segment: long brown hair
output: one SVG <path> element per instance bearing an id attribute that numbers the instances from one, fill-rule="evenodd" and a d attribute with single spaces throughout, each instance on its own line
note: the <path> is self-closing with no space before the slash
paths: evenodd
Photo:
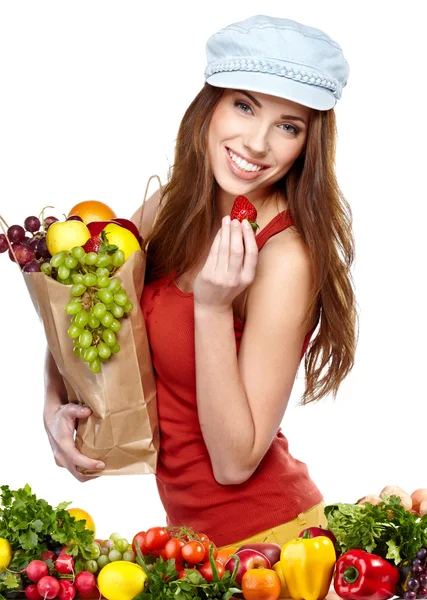
<path id="1" fill-rule="evenodd" d="M 305 359 L 306 388 L 300 403 L 305 404 L 319 400 L 330 393 L 336 394 L 341 383 L 353 366 L 356 344 L 356 305 L 350 270 L 354 257 L 351 211 L 337 184 L 335 173 L 336 125 L 334 110 L 318 111 L 312 110 L 304 155 L 297 159 L 289 172 L 273 187 L 285 196 L 295 227 L 308 247 L 314 276 L 314 285 L 305 322 L 309 322 L 315 312 L 320 312 L 320 322 L 317 334 L 307 350 Z M 178 132 L 173 170 L 163 190 L 159 214 L 155 224 L 146 241 L 147 255 L 147 279 L 152 280 L 174 273 L 178 277 L 193 267 L 211 236 L 215 212 L 215 199 L 217 187 L 207 156 L 207 135 L 211 118 L 224 90 L 205 84 L 184 115 Z"/>

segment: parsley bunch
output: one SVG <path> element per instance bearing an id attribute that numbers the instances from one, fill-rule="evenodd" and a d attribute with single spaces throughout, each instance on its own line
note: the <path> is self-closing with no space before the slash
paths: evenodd
<path id="1" fill-rule="evenodd" d="M 0 486 L 0 537 L 9 541 L 13 551 L 21 550 L 14 555 L 10 568 L 19 570 L 25 568 L 31 560 L 38 558 L 47 550 L 47 540 L 51 539 L 61 545 L 73 545 L 70 553 L 74 556 L 80 555 L 85 556 L 90 556 L 90 546 L 94 539 L 94 532 L 85 529 L 85 522 L 81 520 L 77 521 L 70 515 L 66 509 L 70 502 L 62 502 L 55 509 L 43 499 L 37 499 L 36 495 L 32 493 L 31 487 L 27 484 L 22 488 L 11 492 L 8 485 Z"/>
<path id="2" fill-rule="evenodd" d="M 427 515 L 421 517 L 405 509 L 401 504 L 401 498 L 393 495 L 389 498 L 383 497 L 383 501 L 376 506 L 368 502 L 364 505 L 345 504 L 341 503 L 325 506 L 325 514 L 328 520 L 328 528 L 334 533 L 341 551 L 345 552 L 352 549 L 362 549 L 370 553 L 374 553 L 386 559 L 391 560 L 397 565 L 405 561 L 412 561 L 418 551 L 423 547 L 427 547 Z"/>

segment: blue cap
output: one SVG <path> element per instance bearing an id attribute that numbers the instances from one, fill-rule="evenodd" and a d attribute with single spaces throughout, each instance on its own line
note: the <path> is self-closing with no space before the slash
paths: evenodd
<path id="1" fill-rule="evenodd" d="M 213 35 L 207 40 L 206 51 L 208 64 L 205 70 L 205 81 L 213 86 L 259 92 L 287 99 L 318 110 L 327 110 L 333 108 L 340 97 L 347 82 L 349 67 L 340 46 L 322 31 L 291 20 L 258 15 L 237 23 L 231 24 Z"/>

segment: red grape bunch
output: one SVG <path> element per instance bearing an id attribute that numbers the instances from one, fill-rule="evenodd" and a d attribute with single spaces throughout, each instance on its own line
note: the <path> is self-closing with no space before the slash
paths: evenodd
<path id="1" fill-rule="evenodd" d="M 46 233 L 51 224 L 59 220 L 53 216 L 44 217 L 44 208 L 39 217 L 33 216 L 27 217 L 24 222 L 24 226 L 16 224 L 7 227 L 6 234 L 0 233 L 0 253 L 4 253 L 8 250 L 9 258 L 14 262 L 18 262 L 23 272 L 39 272 L 41 269 L 41 265 L 51 257 L 46 245 Z"/>

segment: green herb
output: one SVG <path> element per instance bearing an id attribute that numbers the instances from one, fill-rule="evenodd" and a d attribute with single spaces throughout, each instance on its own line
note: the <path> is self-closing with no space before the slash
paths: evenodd
<path id="1" fill-rule="evenodd" d="M 401 504 L 401 500 L 397 495 L 389 498 L 383 497 L 383 501 L 376 506 L 368 502 L 364 505 L 345 504 L 341 503 L 325 506 L 325 514 L 328 520 L 328 527 L 336 537 L 340 548 L 342 552 L 358 548 L 393 561 L 397 565 L 404 561 L 412 561 L 420 548 L 427 547 L 427 515 L 420 517 L 408 511 Z"/>
<path id="2" fill-rule="evenodd" d="M 64 502 L 54 508 L 42 499 L 38 499 L 32 492 L 31 487 L 27 484 L 22 488 L 11 492 L 8 485 L 0 486 L 0 537 L 8 540 L 15 552 L 10 568 L 19 570 L 25 568 L 32 559 L 41 558 L 41 554 L 47 550 L 47 541 L 52 540 L 61 545 L 68 545 L 73 546 L 68 553 L 74 556 L 90 554 L 90 545 L 94 539 L 94 532 L 85 529 L 85 521 L 81 520 L 77 521 L 70 515 L 66 509 L 70 502 Z"/>
<path id="3" fill-rule="evenodd" d="M 210 547 L 210 554 L 209 558 L 214 578 L 213 582 L 207 582 L 197 570 L 185 569 L 186 577 L 178 580 L 174 560 L 164 560 L 160 557 L 151 565 L 147 565 L 137 543 L 136 546 L 137 562 L 144 570 L 148 577 L 148 589 L 144 592 L 137 595 L 133 600 L 192 600 L 193 598 L 230 600 L 234 594 L 240 594 L 241 590 L 236 583 L 235 578 L 237 571 L 239 559 L 235 554 L 236 564 L 233 574 L 226 570 L 220 580 L 213 557 L 213 546 Z"/>
<path id="4" fill-rule="evenodd" d="M 10 572 L 10 571 L 5 570 L 0 573 L 0 600 L 6 600 L 6 599 L 2 592 L 6 592 L 15 591 L 22 589 L 22 579 L 20 574 Z"/>

